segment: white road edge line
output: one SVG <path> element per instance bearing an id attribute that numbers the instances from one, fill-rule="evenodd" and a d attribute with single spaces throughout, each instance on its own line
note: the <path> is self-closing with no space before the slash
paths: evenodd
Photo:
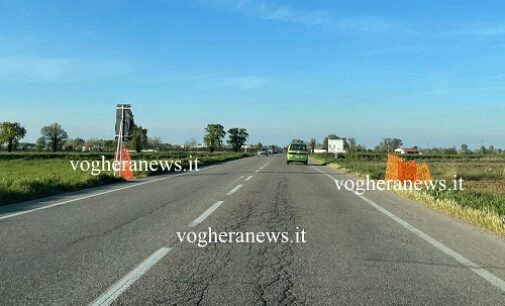
<path id="1" fill-rule="evenodd" d="M 262 167 L 265 167 L 266 166 L 274 160 L 273 157 L 272 159 L 263 165 Z"/>
<path id="2" fill-rule="evenodd" d="M 177 174 L 169 175 L 165 177 L 151 180 L 139 183 L 134 184 L 127 186 L 102 192 L 81 197 L 60 202 L 28 210 L 18 212 L 1 216 L 0 215 L 0 220 L 3 220 L 22 215 L 62 205 L 102 195 L 135 187 L 151 183 L 157 182 L 163 180 L 188 174 L 193 172 L 186 172 Z M 201 171 L 217 167 L 222 165 L 214 165 L 216 166 L 211 166 L 203 168 L 198 171 Z"/>
<path id="3" fill-rule="evenodd" d="M 227 196 L 231 195 L 240 189 L 240 188 L 244 185 L 240 184 L 236 186 L 232 189 L 232 190 L 227 193 L 226 195 L 229 195 Z"/>
<path id="4" fill-rule="evenodd" d="M 405 228 L 437 249 L 452 258 L 463 266 L 469 269 L 493 285 L 505 292 L 505 281 L 496 276 L 487 270 L 466 258 L 462 255 L 446 246 L 437 240 L 395 215 L 373 201 L 361 195 L 352 192 L 357 196 L 374 208 Z M 325 174 L 333 180 L 336 181 L 336 179 L 330 175 L 316 167 L 313 168 Z"/>
<path id="5" fill-rule="evenodd" d="M 224 203 L 224 201 L 219 201 L 214 204 L 198 217 L 188 226 L 193 227 L 194 227 L 201 223 L 202 222 L 217 209 L 220 205 Z"/>
<path id="6" fill-rule="evenodd" d="M 251 175 L 249 176 L 245 179 L 245 181 L 249 181 L 253 176 Z"/>
<path id="7" fill-rule="evenodd" d="M 505 292 L 505 281 L 499 278 L 463 256 L 457 252 L 451 249 L 407 222 L 393 214 L 371 200 L 361 195 L 355 194 L 377 210 L 389 217 L 402 226 L 450 257 L 465 267 L 468 268 L 472 271 L 500 289 Z"/>
<path id="8" fill-rule="evenodd" d="M 253 172 L 257 173 L 261 170 L 271 162 L 274 160 L 272 159 L 266 163 L 260 167 L 260 168 Z"/>
<path id="9" fill-rule="evenodd" d="M 104 306 L 112 304 L 115 300 L 135 282 L 168 253 L 171 249 L 166 247 L 162 247 L 151 255 L 135 268 L 118 281 L 113 285 L 103 294 L 90 304 L 90 306 Z"/>
<path id="10" fill-rule="evenodd" d="M 322 170 L 312 165 L 311 166 L 312 168 L 324 174 L 328 177 L 333 180 L 334 180 L 336 179 L 332 176 L 328 174 Z"/>

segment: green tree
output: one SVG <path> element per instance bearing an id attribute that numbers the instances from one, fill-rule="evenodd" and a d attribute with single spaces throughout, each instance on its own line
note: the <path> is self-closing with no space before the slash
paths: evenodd
<path id="1" fill-rule="evenodd" d="M 24 137 L 26 133 L 26 129 L 17 122 L 2 122 L 0 125 L 0 143 L 7 143 L 7 148 L 8 152 L 12 151 L 13 147 L 18 141 Z"/>
<path id="2" fill-rule="evenodd" d="M 35 149 L 38 151 L 42 151 L 46 150 L 47 144 L 46 139 L 43 137 L 39 137 L 41 138 L 38 138 L 35 145 Z"/>
<path id="3" fill-rule="evenodd" d="M 152 137 L 154 138 L 148 137 L 148 145 L 149 149 L 158 150 L 156 151 L 161 151 L 163 146 L 161 138 L 157 137 Z"/>
<path id="4" fill-rule="evenodd" d="M 314 152 L 316 145 L 316 139 L 312 138 L 311 139 L 309 143 L 311 150 L 312 154 Z"/>
<path id="5" fill-rule="evenodd" d="M 129 147 L 137 152 L 141 152 L 142 150 L 148 146 L 148 135 L 147 137 L 148 130 L 144 128 L 141 126 L 135 126 L 133 129 L 132 133 L 132 137 L 129 143 Z"/>
<path id="6" fill-rule="evenodd" d="M 82 148 L 85 143 L 85 140 L 81 138 L 78 137 L 74 139 L 75 149 L 77 151 L 82 151 Z"/>
<path id="7" fill-rule="evenodd" d="M 103 140 L 103 143 L 104 151 L 110 152 L 114 151 L 116 145 L 116 141 L 114 140 Z M 82 145 L 81 148 L 82 150 Z"/>
<path id="8" fill-rule="evenodd" d="M 469 149 L 467 144 L 461 144 L 460 149 L 460 153 L 463 154 L 467 154 L 469 153 Z"/>
<path id="9" fill-rule="evenodd" d="M 357 142 L 355 138 L 348 138 L 347 137 L 346 142 L 348 146 L 348 150 L 351 152 L 353 152 L 357 151 Z"/>
<path id="10" fill-rule="evenodd" d="M 457 154 L 457 150 L 455 146 L 453 147 L 444 148 L 443 151 L 442 149 L 443 154 L 453 155 Z"/>
<path id="11" fill-rule="evenodd" d="M 46 126 L 41 129 L 41 133 L 42 135 L 49 144 L 53 152 L 55 152 L 60 149 L 63 143 L 68 139 L 68 135 L 66 131 L 57 123 L 53 123 L 53 124 Z"/>
<path id="12" fill-rule="evenodd" d="M 384 138 L 380 144 L 379 145 L 379 151 L 384 152 L 391 152 L 395 150 L 397 148 L 402 146 L 403 144 L 402 140 L 398 138 Z"/>
<path id="13" fill-rule="evenodd" d="M 184 149 L 186 150 L 190 149 L 194 149 L 196 148 L 198 144 L 197 140 L 193 137 L 191 139 L 186 141 L 184 144 Z"/>
<path id="14" fill-rule="evenodd" d="M 62 149 L 65 151 L 74 151 L 76 146 L 75 143 L 74 139 L 70 138 L 63 143 Z"/>
<path id="15" fill-rule="evenodd" d="M 249 135 L 246 130 L 247 129 L 239 128 L 232 128 L 228 130 L 229 138 L 228 142 L 227 143 L 232 145 L 234 151 L 237 153 L 246 142 Z"/>
<path id="16" fill-rule="evenodd" d="M 80 138 L 74 138 L 76 139 L 69 138 L 64 142 L 62 147 L 64 151 L 82 151 L 82 148 L 86 142 L 84 139 Z"/>
<path id="17" fill-rule="evenodd" d="M 213 153 L 214 151 L 222 146 L 222 140 L 227 132 L 224 131 L 224 127 L 220 124 L 208 124 L 205 130 L 204 142 L 207 146 L 209 149 L 210 153 Z"/>
<path id="18" fill-rule="evenodd" d="M 357 144 L 356 149 L 357 152 L 362 152 L 367 150 L 365 145 L 359 144 Z"/>

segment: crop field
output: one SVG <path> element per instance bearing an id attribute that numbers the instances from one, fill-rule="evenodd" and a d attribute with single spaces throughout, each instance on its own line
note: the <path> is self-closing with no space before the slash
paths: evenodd
<path id="1" fill-rule="evenodd" d="M 429 166 L 433 179 L 440 179 L 451 180 L 456 177 L 460 177 L 464 179 L 466 187 L 477 190 L 495 191 L 501 193 L 505 192 L 505 156 L 469 156 L 450 155 L 446 156 L 442 155 L 425 155 L 423 156 L 406 156 L 405 159 L 413 159 L 417 161 L 426 163 Z M 362 175 L 370 175 L 371 178 L 378 179 L 383 179 L 385 174 L 387 158 L 387 154 L 357 154 L 353 156 L 347 156 L 335 159 L 333 154 L 317 154 L 312 156 L 317 159 L 326 163 L 333 162 L 355 173 Z"/>
<path id="2" fill-rule="evenodd" d="M 93 153 L 89 154 L 69 153 L 0 153 L 0 206 L 8 204 L 62 193 L 120 181 L 120 178 L 116 178 L 110 173 L 104 173 L 94 176 L 89 172 L 74 171 L 71 165 L 70 160 L 100 160 L 102 155 L 109 160 L 113 159 L 113 153 Z M 173 152 L 169 153 L 150 153 L 132 154 L 132 159 L 137 160 L 143 159 L 148 160 L 173 160 L 180 159 L 184 166 L 190 157 L 199 159 L 199 166 L 250 156 L 244 153 L 218 152 L 211 154 L 205 153 Z M 147 172 L 138 173 L 134 176 L 140 177 L 154 174 Z"/>
<path id="3" fill-rule="evenodd" d="M 434 190 L 425 191 L 435 200 L 448 200 L 462 207 L 491 214 L 497 216 L 505 228 L 505 156 L 484 156 L 476 154 L 472 155 L 427 155 L 405 156 L 404 158 L 426 163 L 429 167 L 434 180 L 451 180 L 455 178 L 462 178 L 464 190 L 453 191 L 449 190 L 444 191 Z M 312 159 L 325 164 L 332 164 L 337 167 L 360 176 L 370 175 L 371 179 L 384 179 L 388 154 L 364 153 L 351 156 L 343 156 L 335 159 L 333 154 L 312 154 Z"/>

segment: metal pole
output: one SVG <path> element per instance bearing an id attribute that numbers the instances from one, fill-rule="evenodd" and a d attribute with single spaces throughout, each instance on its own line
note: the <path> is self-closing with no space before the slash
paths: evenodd
<path id="1" fill-rule="evenodd" d="M 118 141 L 116 151 L 115 162 L 119 162 L 119 171 L 115 171 L 115 177 L 117 173 L 117 175 L 121 176 L 122 172 L 122 166 L 123 168 L 122 161 L 122 157 L 123 137 L 123 133 L 124 113 L 124 105 L 121 105 L 121 119 L 118 137 Z"/>

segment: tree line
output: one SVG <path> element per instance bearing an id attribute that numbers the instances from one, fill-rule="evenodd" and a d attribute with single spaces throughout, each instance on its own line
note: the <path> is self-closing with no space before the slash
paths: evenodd
<path id="1" fill-rule="evenodd" d="M 68 134 L 59 123 L 53 123 L 46 126 L 42 127 L 40 131 L 41 135 L 36 141 L 32 149 L 39 151 L 50 151 L 54 152 L 61 151 L 82 151 L 86 149 L 96 151 L 114 151 L 116 140 L 92 139 L 85 140 L 78 137 L 73 139 L 69 138 Z M 2 122 L 0 125 L 0 144 L 6 144 L 7 151 L 10 152 L 17 149 L 20 140 L 26 136 L 26 130 L 19 122 Z M 134 126 L 131 140 L 128 144 L 129 148 L 140 152 L 141 150 L 149 147 L 158 149 L 161 145 L 161 140 L 158 138 L 151 138 L 147 137 L 147 130 L 141 126 Z"/>
<path id="2" fill-rule="evenodd" d="M 92 139 L 85 140 L 79 137 L 72 139 L 59 123 L 53 123 L 41 128 L 41 136 L 31 148 L 37 151 L 115 151 L 116 140 Z M 148 137 L 148 129 L 136 125 L 133 130 L 130 141 L 127 144 L 128 148 L 137 152 L 148 149 L 159 151 L 168 151 L 180 149 L 180 146 L 163 143 L 160 138 L 154 137 L 155 138 Z M 19 122 L 2 122 L 0 125 L 0 146 L 5 144 L 8 152 L 18 149 L 20 140 L 24 138 L 27 131 Z M 221 124 L 208 124 L 205 129 L 204 142 L 210 153 L 223 148 L 223 142 L 226 132 Z M 246 142 L 249 135 L 246 129 L 242 128 L 232 128 L 227 131 L 229 139 L 226 141 L 233 151 L 238 152 Z M 196 140 L 191 142 L 196 144 Z"/>
<path id="3" fill-rule="evenodd" d="M 355 138 L 341 137 L 335 134 L 330 134 L 323 139 L 322 143 L 318 143 L 314 137 L 308 141 L 306 141 L 299 139 L 293 139 L 293 142 L 297 142 L 306 143 L 311 148 L 312 152 L 317 148 L 328 150 L 328 139 L 343 139 L 344 150 L 351 153 L 356 152 L 365 152 L 388 153 L 394 152 L 394 150 L 404 145 L 403 141 L 399 138 L 383 138 L 378 145 L 377 145 L 372 149 L 367 148 L 366 145 L 358 144 Z M 471 150 L 467 144 L 462 144 L 458 149 L 456 146 L 448 147 L 440 147 L 422 148 L 418 146 L 411 147 L 422 151 L 427 154 L 457 154 L 468 155 L 472 154 L 491 155 L 500 155 L 505 154 L 504 150 L 500 148 L 496 148 L 493 144 L 487 147 L 483 145 L 477 149 Z"/>
<path id="4" fill-rule="evenodd" d="M 64 142 L 68 139 L 68 135 L 64 129 L 58 123 L 54 123 L 43 127 L 41 130 L 41 137 L 37 141 L 35 147 L 49 147 L 54 152 L 60 149 Z M 17 147 L 19 142 L 26 134 L 26 130 L 19 122 L 2 122 L 0 125 L 0 144 L 7 144 L 7 151 L 10 152 Z"/>
<path id="5" fill-rule="evenodd" d="M 204 142 L 208 149 L 211 154 L 218 149 L 221 149 L 223 144 L 223 139 L 226 134 L 224 127 L 220 124 L 208 124 L 205 129 Z M 233 151 L 238 152 L 246 142 L 249 135 L 246 129 L 242 128 L 232 128 L 228 130 L 229 138 L 226 142 L 232 147 Z"/>

